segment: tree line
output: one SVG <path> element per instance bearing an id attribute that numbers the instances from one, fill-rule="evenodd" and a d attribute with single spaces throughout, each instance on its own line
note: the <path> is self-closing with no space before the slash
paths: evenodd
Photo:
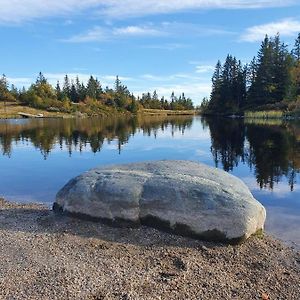
<path id="1" fill-rule="evenodd" d="M 191 99 L 185 97 L 184 93 L 177 97 L 173 92 L 168 100 L 165 97 L 159 98 L 157 92 L 143 94 L 139 97 L 134 96 L 129 90 L 121 81 L 117 75 L 113 88 L 107 87 L 103 89 L 100 82 L 97 78 L 91 76 L 85 85 L 77 76 L 75 80 L 70 80 L 69 76 L 65 75 L 62 85 L 59 80 L 54 88 L 40 71 L 35 83 L 31 84 L 28 89 L 18 89 L 13 85 L 9 86 L 7 79 L 4 74 L 0 80 L 0 101 L 8 102 L 11 101 L 17 101 L 22 104 L 37 108 L 45 109 L 54 111 L 71 112 L 76 110 L 87 112 L 87 106 L 93 114 L 106 108 L 111 108 L 123 111 L 128 111 L 134 113 L 143 108 L 177 110 L 191 110 L 195 108 Z"/>
<path id="2" fill-rule="evenodd" d="M 233 113 L 241 113 L 247 110 L 270 110 L 275 109 L 289 111 L 300 111 L 300 33 L 299 33 L 293 48 L 290 52 L 287 45 L 281 41 L 279 34 L 271 38 L 266 35 L 257 54 L 250 63 L 244 64 L 234 56 L 228 54 L 223 65 L 219 60 L 217 63 L 212 78 L 212 91 L 209 99 L 204 99 L 201 106 L 203 112 L 220 114 Z"/>

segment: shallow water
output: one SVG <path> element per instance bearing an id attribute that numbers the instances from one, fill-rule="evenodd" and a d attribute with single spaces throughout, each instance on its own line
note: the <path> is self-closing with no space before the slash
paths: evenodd
<path id="1" fill-rule="evenodd" d="M 276 121 L 249 121 L 225 119 L 206 119 L 198 117 L 185 117 L 166 117 L 90 119 L 42 119 L 0 120 L 0 195 L 9 200 L 21 202 L 41 202 L 50 206 L 54 200 L 56 192 L 71 178 L 89 169 L 99 165 L 123 163 L 162 159 L 182 159 L 198 161 L 223 169 L 241 178 L 248 186 L 256 198 L 265 205 L 267 212 L 266 231 L 300 249 L 300 143 L 300 123 Z"/>

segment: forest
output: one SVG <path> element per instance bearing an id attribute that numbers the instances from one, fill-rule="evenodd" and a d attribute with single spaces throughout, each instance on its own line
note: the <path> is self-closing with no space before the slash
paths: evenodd
<path id="1" fill-rule="evenodd" d="M 75 80 L 70 80 L 66 74 L 62 84 L 58 81 L 54 88 L 40 71 L 35 83 L 31 84 L 29 88 L 18 89 L 14 85 L 10 85 L 5 75 L 0 78 L 0 101 L 5 103 L 10 102 L 16 102 L 22 105 L 45 110 L 56 112 L 72 113 L 78 111 L 91 115 L 116 111 L 135 113 L 143 109 L 180 110 L 193 110 L 194 106 L 192 100 L 183 93 L 178 97 L 173 92 L 169 99 L 159 98 L 157 91 L 145 93 L 137 97 L 133 95 L 117 76 L 114 84 L 114 88 L 107 87 L 103 89 L 99 80 L 91 76 L 85 85 L 77 76 Z"/>
<path id="2" fill-rule="evenodd" d="M 293 48 L 289 51 L 288 47 L 285 43 L 281 41 L 279 33 L 274 37 L 269 37 L 266 35 L 257 54 L 250 63 L 244 64 L 234 56 L 229 54 L 226 58 L 223 64 L 218 60 L 212 79 L 212 91 L 209 99 L 205 98 L 202 103 L 201 108 L 203 113 L 210 114 L 242 114 L 248 111 L 283 111 L 295 115 L 300 113 L 300 32 L 295 41 Z"/>

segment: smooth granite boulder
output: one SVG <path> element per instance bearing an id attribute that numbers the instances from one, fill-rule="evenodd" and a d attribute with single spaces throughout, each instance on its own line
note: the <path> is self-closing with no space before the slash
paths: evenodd
<path id="1" fill-rule="evenodd" d="M 137 226 L 141 224 L 166 230 L 179 234 L 208 240 L 225 241 L 233 243 L 242 241 L 263 228 L 266 216 L 265 208 L 254 198 L 245 184 L 239 179 L 221 170 L 198 163 L 189 161 L 165 160 L 159 161 L 108 166 L 101 167 L 93 169 L 73 179 L 58 192 L 53 208 L 56 211 L 103 221 L 117 226 Z"/>

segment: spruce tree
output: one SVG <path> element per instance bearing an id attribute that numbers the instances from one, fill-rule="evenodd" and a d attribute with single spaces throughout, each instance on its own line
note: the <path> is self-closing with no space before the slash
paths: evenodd
<path id="1" fill-rule="evenodd" d="M 300 34 L 299 32 L 297 39 L 295 41 L 294 47 L 292 51 L 292 54 L 296 61 L 300 61 Z"/>
<path id="2" fill-rule="evenodd" d="M 218 111 L 220 107 L 219 107 L 221 99 L 221 94 L 220 96 L 221 91 L 221 87 L 222 79 L 221 80 L 222 66 L 220 60 L 216 64 L 212 79 L 212 91 L 210 97 L 209 106 L 208 104 L 208 109 L 212 111 Z"/>
<path id="3" fill-rule="evenodd" d="M 64 98 L 66 97 L 70 99 L 70 94 L 71 90 L 70 83 L 68 76 L 69 75 L 65 75 L 64 79 L 63 90 L 63 94 Z"/>
<path id="4" fill-rule="evenodd" d="M 59 81 L 57 81 L 56 88 L 55 87 L 56 92 L 56 96 L 59 101 L 61 101 L 63 99 L 63 95 L 61 89 Z"/>

